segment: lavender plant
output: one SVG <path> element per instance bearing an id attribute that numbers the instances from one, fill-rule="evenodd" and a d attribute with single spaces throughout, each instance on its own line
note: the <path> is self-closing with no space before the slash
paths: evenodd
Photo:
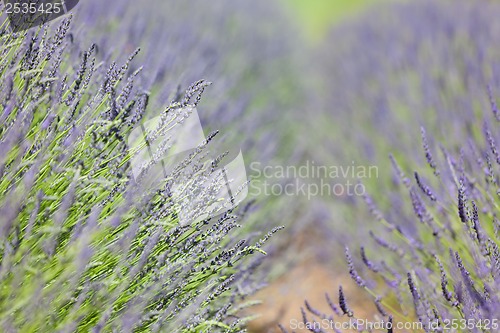
<path id="1" fill-rule="evenodd" d="M 299 39 L 296 27 L 288 18 L 279 2 L 259 0 L 250 2 L 226 0 L 210 3 L 203 0 L 193 0 L 182 2 L 168 2 L 157 0 L 134 1 L 118 0 L 113 2 L 113 6 L 99 0 L 90 0 L 79 4 L 75 17 L 75 35 L 86 41 L 99 43 L 103 59 L 115 58 L 126 60 L 122 50 L 132 52 L 139 47 L 144 51 L 137 54 L 137 64 L 143 64 L 142 74 L 138 79 L 150 96 L 151 110 L 157 110 L 173 100 L 178 101 L 182 98 L 182 93 L 191 83 L 205 77 L 214 83 L 203 95 L 203 103 L 197 110 L 206 135 L 217 130 L 221 133 L 216 141 L 217 151 L 229 153 L 225 161 L 231 161 L 241 148 L 250 178 L 250 163 L 289 165 L 299 164 L 305 147 L 300 136 L 300 123 L 296 118 L 306 108 L 308 97 L 302 79 L 299 55 L 296 46 Z M 248 216 L 250 220 L 242 232 L 260 232 L 270 224 L 274 227 L 285 223 L 291 225 L 296 218 L 304 212 L 305 203 L 298 204 L 296 198 L 274 197 L 263 198 L 254 193 L 249 193 L 257 199 L 256 211 Z M 132 63 L 131 70 L 138 68 Z"/>
<path id="2" fill-rule="evenodd" d="M 498 48 L 492 46 L 499 43 L 498 25 L 495 20 L 491 20 L 492 14 L 498 12 L 498 4 L 480 1 L 458 1 L 451 5 L 449 1 L 443 0 L 438 2 L 421 1 L 375 8 L 358 20 L 348 22 L 333 30 L 325 47 L 318 51 L 318 56 L 321 61 L 320 71 L 329 75 L 323 75 L 323 84 L 318 92 L 321 96 L 319 108 L 325 111 L 320 120 L 328 125 L 328 131 L 332 133 L 332 127 L 343 139 L 343 145 L 323 145 L 322 156 L 334 155 L 338 159 L 349 161 L 353 159 L 381 163 L 379 156 L 386 156 L 393 151 L 397 158 L 401 149 L 418 149 L 419 142 L 413 138 L 420 137 L 420 124 L 438 140 L 447 140 L 452 136 L 457 139 L 463 134 L 462 125 L 472 123 L 481 115 L 477 112 L 490 106 L 485 86 L 489 83 L 498 87 Z M 390 162 L 386 162 L 381 170 L 390 169 Z M 325 136 L 323 132 L 317 130 L 318 139 Z M 454 121 L 458 114 L 463 122 Z M 404 159 L 401 164 L 409 166 Z"/>
<path id="3" fill-rule="evenodd" d="M 0 240 L 0 324 L 3 332 L 219 332 L 241 332 L 247 319 L 239 311 L 247 305 L 240 300 L 256 288 L 251 276 L 260 263 L 263 243 L 280 228 L 273 229 L 261 239 L 256 235 L 241 236 L 236 230 L 245 219 L 250 205 L 188 225 L 180 225 L 169 189 L 174 179 L 182 174 L 194 181 L 211 176 L 215 164 L 206 162 L 205 156 L 217 132 L 213 133 L 183 160 L 157 187 L 146 190 L 132 178 L 130 167 L 131 153 L 125 139 L 151 107 L 151 94 L 141 86 L 141 68 L 134 64 L 139 50 L 133 50 L 121 63 L 102 56 L 102 47 L 94 44 L 82 48 L 71 25 L 72 17 L 66 17 L 56 25 L 44 25 L 28 32 L 10 33 L 4 21 L 0 36 L 0 123 Z M 200 80 L 187 88 L 184 96 L 163 108 L 162 116 L 182 121 L 182 108 L 197 106 L 207 83 Z M 208 207 L 215 198 L 207 195 L 202 199 Z M 223 164 L 223 156 L 216 160 Z"/>
<path id="4" fill-rule="evenodd" d="M 139 47 L 145 51 L 138 54 L 138 62 L 144 65 L 143 86 L 151 92 L 153 106 L 164 105 L 178 98 L 182 90 L 200 78 L 208 78 L 214 83 L 204 97 L 204 106 L 199 110 L 202 124 L 207 131 L 220 130 L 225 136 L 219 139 L 219 145 L 225 144 L 226 150 L 240 144 L 249 160 L 265 162 L 276 158 L 284 159 L 293 152 L 295 142 L 290 141 L 290 129 L 295 126 L 295 118 L 303 105 L 304 89 L 298 86 L 297 53 L 293 36 L 297 34 L 294 27 L 275 1 L 234 1 L 226 0 L 210 3 L 200 0 L 192 0 L 185 2 L 168 2 L 153 0 L 140 1 L 118 0 L 111 6 L 101 1 L 94 0 L 79 4 L 75 25 L 81 38 L 100 44 L 106 57 L 114 56 L 123 57 L 116 50 L 133 50 Z M 106 34 L 99 34 L 95 31 L 106 31 Z"/>
<path id="5" fill-rule="evenodd" d="M 371 119 L 361 133 L 347 134 L 358 147 L 364 147 L 360 158 L 377 162 L 390 148 L 393 152 L 388 160 L 392 165 L 392 183 L 386 174 L 371 184 L 374 190 L 364 198 L 374 222 L 361 232 L 366 235 L 362 244 L 351 242 L 344 250 L 349 273 L 355 283 L 366 292 L 376 310 L 375 322 L 384 322 L 386 332 L 408 331 L 443 332 L 497 332 L 500 312 L 498 280 L 499 259 L 498 254 L 498 171 L 498 67 L 496 42 L 500 37 L 497 25 L 492 19 L 500 10 L 497 4 L 478 1 L 464 3 L 443 1 L 398 5 L 382 13 L 386 20 L 371 20 L 366 17 L 361 24 L 348 25 L 357 42 L 345 37 L 349 46 L 338 51 L 344 57 L 354 51 L 364 49 L 355 60 L 346 59 L 334 74 L 344 78 L 348 75 L 351 81 L 342 81 L 348 88 L 333 93 L 341 114 L 348 109 L 356 113 L 344 116 L 358 124 L 359 116 Z M 340 331 L 331 323 L 349 320 L 362 323 L 355 310 L 349 307 L 349 297 L 340 286 L 337 303 L 327 294 L 325 302 L 330 305 L 333 315 L 322 313 L 306 302 L 303 312 L 303 321 L 310 332 Z M 370 327 L 361 325 L 354 329 L 360 332 L 371 331 Z M 415 324 L 396 326 L 404 322 Z"/>
<path id="6" fill-rule="evenodd" d="M 406 203 L 399 207 L 393 206 L 392 215 L 384 214 L 379 211 L 373 216 L 381 224 L 370 231 L 371 241 L 360 247 L 359 259 L 355 259 L 349 248 L 345 247 L 345 256 L 350 276 L 357 285 L 366 290 L 378 312 L 375 318 L 379 323 L 384 321 L 387 332 L 396 331 L 396 322 L 407 323 L 406 331 L 442 332 L 448 331 L 493 332 L 498 330 L 500 310 L 498 280 L 499 260 L 498 183 L 499 164 L 494 158 L 498 137 L 491 132 L 490 127 L 498 129 L 499 124 L 496 118 L 496 99 L 492 95 L 491 116 L 485 118 L 484 123 L 475 126 L 484 135 L 455 144 L 449 149 L 444 144 L 440 146 L 440 154 L 431 156 L 429 152 L 437 150 L 435 146 L 428 146 L 425 135 L 422 139 L 423 153 L 430 163 L 420 171 L 426 174 L 429 183 L 425 184 L 417 171 L 414 180 L 410 180 L 394 158 L 394 174 L 398 181 L 396 193 L 406 199 Z M 366 323 L 368 319 L 356 317 L 356 312 L 348 307 L 348 298 L 340 286 L 337 306 L 328 295 L 326 299 L 336 316 L 323 314 L 306 303 L 303 317 L 306 327 L 312 332 L 324 332 L 323 327 L 334 327 L 334 321 L 342 322 L 348 319 L 357 323 Z M 370 331 L 369 326 L 357 325 L 358 332 Z M 405 228 L 401 221 L 412 224 L 412 229 Z"/>

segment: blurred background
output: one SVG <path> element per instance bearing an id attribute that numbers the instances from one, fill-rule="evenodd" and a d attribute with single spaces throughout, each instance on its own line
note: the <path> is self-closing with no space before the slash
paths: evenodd
<path id="1" fill-rule="evenodd" d="M 461 135 L 461 129 L 451 120 L 456 112 L 472 119 L 479 109 L 487 109 L 488 97 L 484 89 L 486 83 L 493 83 L 498 62 L 499 46 L 500 28 L 493 15 L 499 10 L 493 1 L 347 0 L 222 0 L 208 3 L 204 0 L 174 1 L 154 0 L 105 2 L 96 0 L 81 2 L 75 16 L 79 38 L 98 44 L 102 58 L 126 58 L 137 49 L 142 49 L 135 64 L 144 66 L 141 85 L 152 95 L 152 117 L 196 80 L 205 79 L 213 83 L 204 94 L 198 110 L 206 134 L 219 129 L 218 151 L 229 151 L 227 162 L 242 149 L 250 181 L 248 202 L 254 202 L 249 220 L 241 233 L 261 232 L 283 224 L 287 226 L 274 240 L 261 271 L 268 282 L 255 297 L 262 304 L 247 311 L 259 315 L 250 324 L 250 332 L 277 332 L 277 324 L 301 318 L 300 309 L 306 298 L 320 309 L 328 308 L 324 298 L 325 291 L 335 293 L 342 284 L 358 317 L 372 318 L 376 308 L 350 280 L 344 257 L 344 245 L 363 246 L 371 242 L 369 231 L 379 229 L 371 215 L 370 197 L 342 191 L 331 193 L 335 183 L 342 187 L 359 185 L 362 193 L 371 193 L 382 208 L 397 206 L 402 196 L 376 197 L 377 193 L 394 187 L 389 152 L 411 174 L 411 168 L 404 160 L 402 151 L 421 151 L 421 125 L 431 134 L 431 140 Z M 313 165 L 336 171 L 340 174 L 298 176 L 292 173 L 303 166 L 311 172 Z M 425 155 L 416 153 L 412 160 L 425 165 Z M 410 222 L 400 220 L 402 228 L 413 229 Z M 327 193 L 319 193 L 311 184 L 328 189 Z M 293 194 L 282 193 L 288 183 Z M 301 184 L 306 184 L 306 194 L 298 190 Z"/>

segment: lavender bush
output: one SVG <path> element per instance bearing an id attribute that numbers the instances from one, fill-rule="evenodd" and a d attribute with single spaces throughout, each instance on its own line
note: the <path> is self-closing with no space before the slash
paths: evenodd
<path id="1" fill-rule="evenodd" d="M 491 19 L 493 13 L 498 13 L 498 4 L 480 1 L 457 1 L 453 7 L 448 1 L 423 1 L 375 8 L 360 19 L 340 26 L 331 33 L 328 45 L 317 53 L 322 62 L 321 71 L 326 73 L 321 88 L 321 110 L 327 110 L 320 119 L 344 139 L 341 145 L 325 145 L 323 156 L 335 155 L 338 160 L 363 159 L 377 164 L 381 163 L 380 156 L 386 156 L 393 151 L 396 156 L 404 149 L 418 149 L 420 132 L 420 124 L 438 140 L 448 140 L 451 136 L 458 138 L 464 134 L 463 123 L 472 124 L 480 115 L 479 110 L 487 108 L 489 103 L 486 85 L 491 84 L 498 89 L 499 65 L 498 60 L 499 50 L 495 46 L 500 42 L 499 23 Z M 388 159 L 383 166 L 391 167 Z M 321 137 L 324 133 L 318 131 L 317 136 Z M 400 164 L 411 165 L 403 160 Z M 458 116 L 463 122 L 455 121 Z"/>
<path id="2" fill-rule="evenodd" d="M 401 4 L 383 12 L 370 13 L 361 23 L 351 24 L 333 35 L 344 32 L 337 56 L 344 60 L 333 72 L 333 86 L 338 88 L 329 101 L 336 104 L 338 113 L 354 124 L 361 124 L 360 118 L 370 119 L 361 131 L 343 132 L 358 147 L 364 147 L 359 155 L 345 151 L 343 156 L 362 158 L 367 161 L 378 161 L 388 150 L 393 152 L 386 161 L 392 165 L 392 183 L 387 173 L 371 183 L 372 192 L 363 198 L 374 223 L 359 233 L 365 235 L 362 245 L 351 241 L 344 250 L 349 272 L 354 282 L 366 291 L 378 313 L 375 322 L 385 322 L 385 331 L 466 332 L 498 332 L 500 310 L 498 230 L 499 161 L 498 52 L 499 26 L 493 18 L 500 12 L 498 4 L 479 1 L 467 2 L 443 2 Z M 305 303 L 302 320 L 310 332 L 339 331 L 332 323 L 359 319 L 355 310 L 349 307 L 349 297 L 340 286 L 337 303 L 328 294 L 325 301 L 330 305 L 333 315 L 320 313 L 313 304 Z M 406 330 L 395 328 L 402 322 L 419 322 Z M 369 327 L 358 326 L 357 332 L 370 331 Z M 335 84 L 338 77 L 347 89 Z"/>
<path id="3" fill-rule="evenodd" d="M 301 100 L 305 93 L 296 82 L 301 78 L 295 66 L 297 62 L 293 36 L 297 34 L 294 28 L 275 1 L 238 1 L 225 0 L 211 3 L 201 0 L 191 0 L 187 2 L 168 2 L 153 0 L 140 1 L 118 0 L 111 6 L 101 1 L 91 0 L 79 5 L 75 24 L 80 38 L 97 43 L 103 48 L 104 57 L 116 56 L 123 57 L 117 50 L 133 50 L 139 47 L 143 50 L 138 56 L 138 63 L 143 65 L 142 85 L 151 93 L 153 106 L 162 106 L 179 97 L 179 93 L 201 78 L 209 79 L 213 84 L 204 96 L 203 106 L 200 110 L 201 123 L 207 131 L 219 130 L 224 133 L 224 138 L 219 138 L 219 145 L 226 144 L 226 151 L 239 143 L 249 159 L 266 162 L 272 159 L 283 159 L 291 153 L 295 143 L 283 138 L 290 135 L 288 128 L 293 126 L 297 111 L 301 109 Z M 98 35 L 97 31 L 107 31 Z"/>
<path id="4" fill-rule="evenodd" d="M 262 260 L 262 246 L 280 227 L 263 234 L 240 234 L 236 229 L 245 221 L 250 205 L 189 225 L 180 225 L 169 189 L 173 180 L 182 175 L 195 181 L 208 177 L 220 163 L 225 163 L 224 154 L 207 164 L 206 152 L 212 146 L 217 132 L 211 134 L 164 178 L 159 187 L 147 191 L 132 179 L 130 167 L 131 154 L 125 138 L 152 107 L 152 93 L 144 88 L 155 89 L 155 84 L 143 84 L 142 67 L 136 64 L 139 51 L 133 48 L 125 59 L 114 61 L 98 43 L 82 48 L 75 29 L 71 27 L 72 17 L 65 17 L 61 22 L 20 33 L 8 33 L 5 22 L 1 30 L 0 61 L 0 196 L 1 243 L 0 248 L 0 324 L 3 332 L 133 332 L 241 332 L 247 319 L 239 311 L 249 305 L 241 300 L 259 286 L 251 276 Z M 173 121 L 182 121 L 183 108 L 197 106 L 208 83 L 202 80 L 195 82 L 163 109 L 161 117 L 172 117 Z M 215 198 L 208 195 L 202 199 L 208 207 Z"/>
<path id="5" fill-rule="evenodd" d="M 391 156 L 398 185 L 397 194 L 407 199 L 405 204 L 391 211 L 398 219 L 389 218 L 389 214 L 382 213 L 371 198 L 366 197 L 370 210 L 381 226 L 374 226 L 369 233 L 371 242 L 359 247 L 359 259 L 355 259 L 349 247 L 345 247 L 345 256 L 350 276 L 357 285 L 366 290 L 378 312 L 374 319 L 390 332 L 395 332 L 396 323 L 420 323 L 407 326 L 407 331 L 444 332 L 493 332 L 498 330 L 498 317 L 500 313 L 499 286 L 500 253 L 498 248 L 500 224 L 498 218 L 498 179 L 499 165 L 497 140 L 498 125 L 496 99 L 492 96 L 491 103 L 492 115 L 472 128 L 482 135 L 470 138 L 457 147 L 428 146 L 425 133 L 422 128 L 423 155 L 428 159 L 428 169 L 423 168 L 411 177 L 399 165 L 395 158 Z M 334 316 L 322 313 L 306 302 L 302 320 L 311 332 L 324 332 L 323 327 L 335 327 L 334 322 L 352 321 L 356 323 L 366 323 L 366 318 L 359 318 L 348 304 L 348 295 L 344 294 L 340 285 L 337 305 L 326 294 L 326 300 L 332 309 Z M 400 225 L 402 220 L 413 225 L 412 231 Z M 358 332 L 369 331 L 369 326 L 357 325 Z M 421 175 L 426 174 L 425 183 Z"/>
<path id="6" fill-rule="evenodd" d="M 90 43 L 95 42 L 99 45 L 103 59 L 115 58 L 127 60 L 122 50 L 132 52 L 137 48 L 143 50 L 137 56 L 137 65 L 131 64 L 132 71 L 142 64 L 143 70 L 139 78 L 142 87 L 151 95 L 149 99 L 153 112 L 174 100 L 182 99 L 182 93 L 191 83 L 203 78 L 213 82 L 204 94 L 202 104 L 197 108 L 206 135 L 217 130 L 221 133 L 215 143 L 218 152 L 229 152 L 226 161 L 231 161 L 241 148 L 250 179 L 250 163 L 257 162 L 263 164 L 296 165 L 302 157 L 304 149 L 297 117 L 306 108 L 308 97 L 302 81 L 296 43 L 300 40 L 295 26 L 287 17 L 277 1 L 242 1 L 224 0 L 213 3 L 202 0 L 168 2 L 157 0 L 134 1 L 126 0 L 113 1 L 113 6 L 98 0 L 90 0 L 79 4 L 75 17 L 75 36 Z M 269 225 L 291 224 L 304 210 L 305 203 L 298 204 L 296 198 L 257 197 L 256 211 L 251 214 L 243 232 L 260 232 Z"/>

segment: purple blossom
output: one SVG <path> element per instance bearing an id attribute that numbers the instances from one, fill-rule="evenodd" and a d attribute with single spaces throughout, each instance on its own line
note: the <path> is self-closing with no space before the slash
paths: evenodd
<path id="1" fill-rule="evenodd" d="M 339 304 L 341 311 L 342 309 L 343 314 L 349 316 L 347 317 L 352 317 L 353 315 L 353 313 L 349 308 L 347 304 L 345 296 L 343 290 L 342 286 L 339 286 Z"/>
<path id="2" fill-rule="evenodd" d="M 360 276 L 356 270 L 354 266 L 354 264 L 348 248 L 346 246 L 345 251 L 346 260 L 349 268 L 349 273 L 351 277 L 356 283 L 359 287 L 364 287 L 366 283 L 365 282 Z"/>

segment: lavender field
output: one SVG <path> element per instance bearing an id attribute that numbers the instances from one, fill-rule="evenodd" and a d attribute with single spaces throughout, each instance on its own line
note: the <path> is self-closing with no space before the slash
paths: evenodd
<path id="1" fill-rule="evenodd" d="M 492 0 L 268 1 L 261 0 L 115 1 L 8 0 L 0 3 L 0 266 L 0 332 L 226 332 L 500 332 L 500 22 L 500 2 Z"/>

